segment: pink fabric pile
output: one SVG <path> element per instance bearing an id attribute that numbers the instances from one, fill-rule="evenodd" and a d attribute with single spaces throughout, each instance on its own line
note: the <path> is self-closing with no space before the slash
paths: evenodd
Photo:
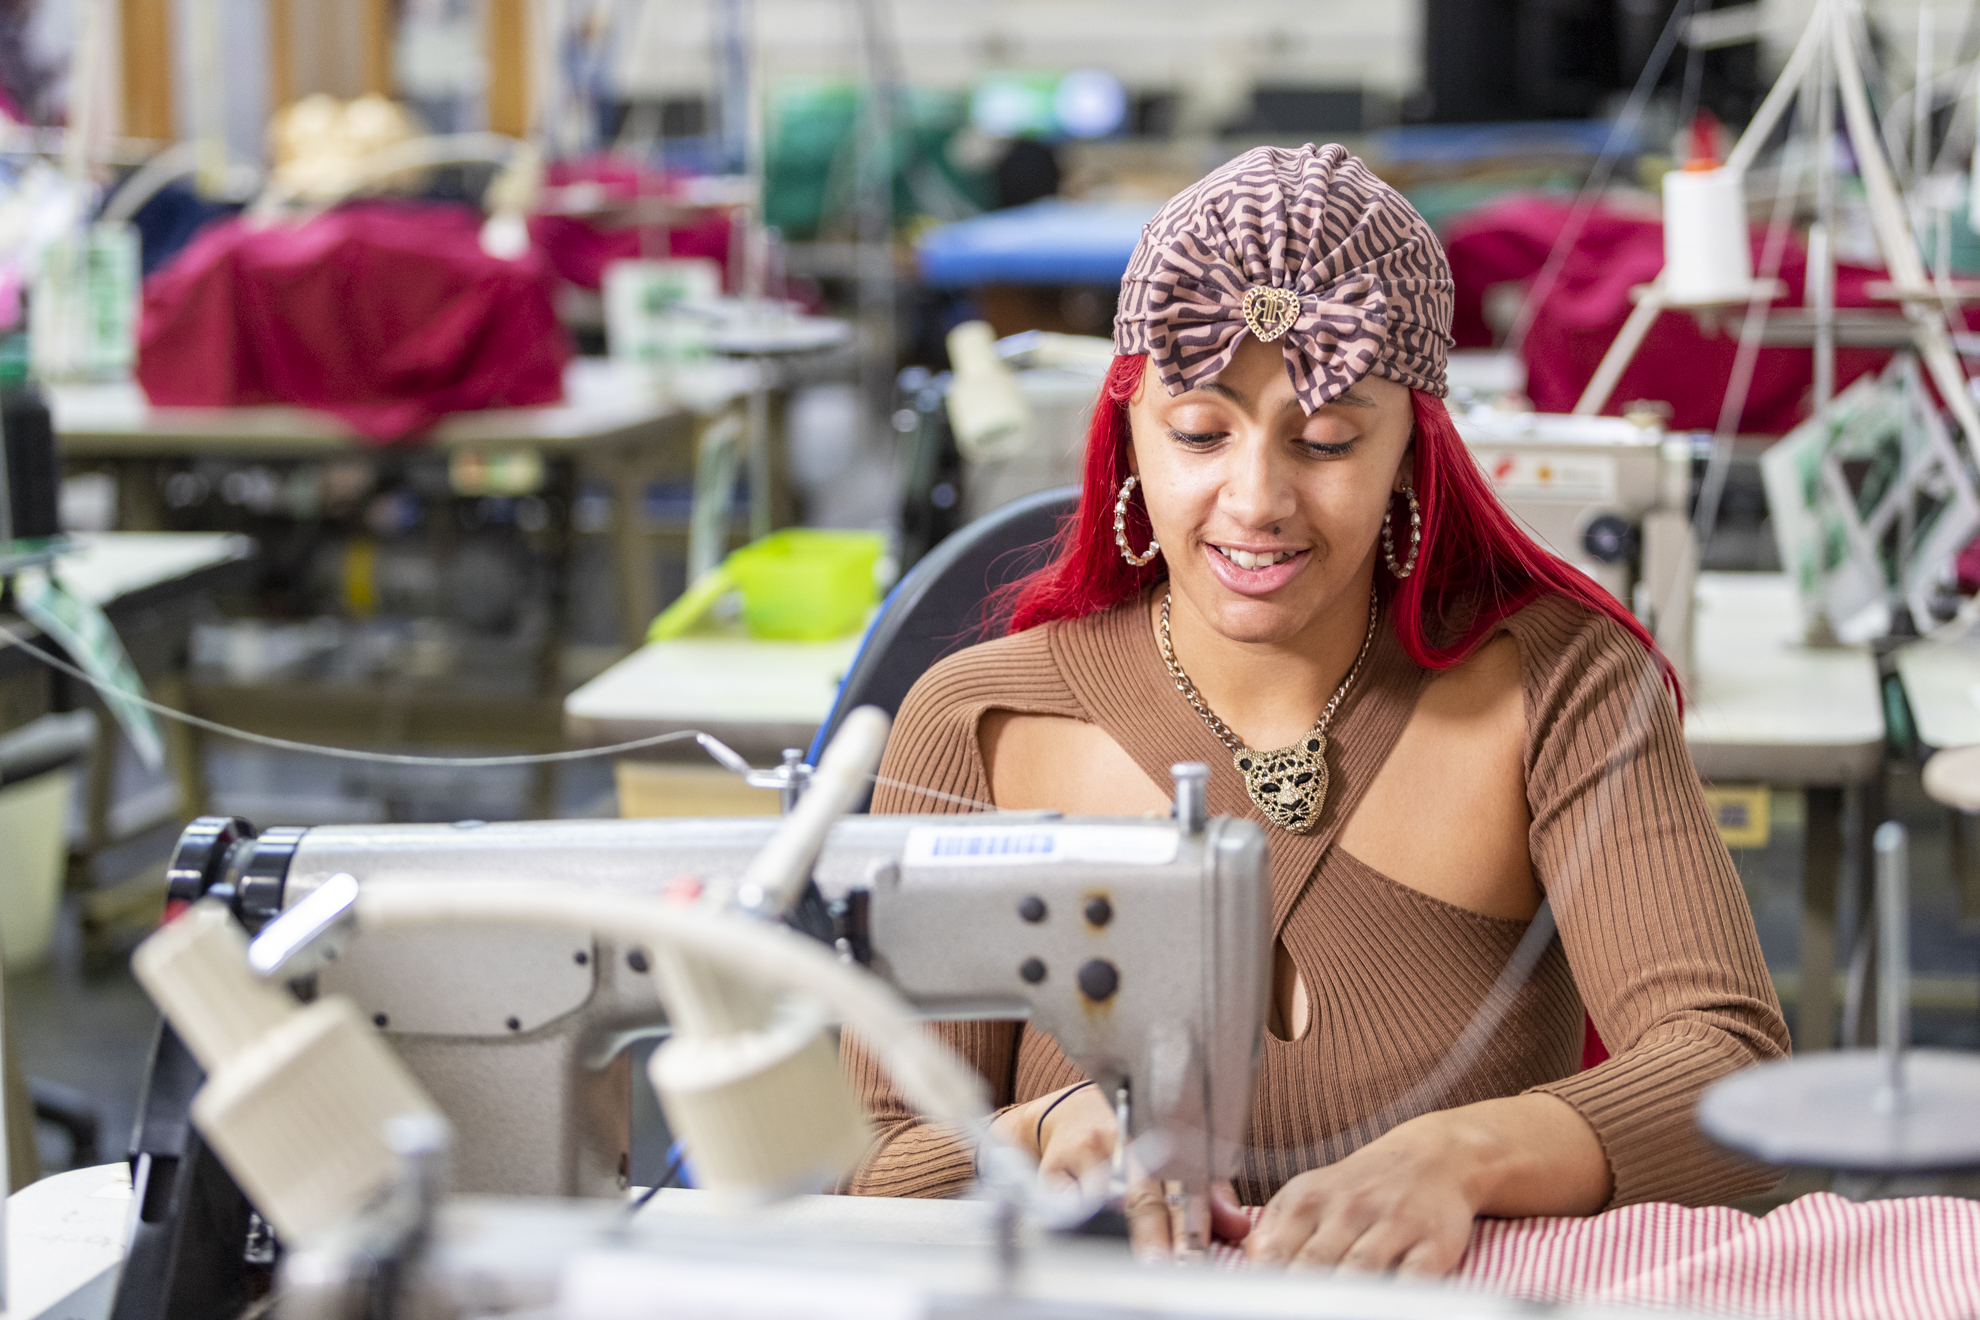
<path id="1" fill-rule="evenodd" d="M 617 224 L 579 216 L 549 214 L 533 216 L 529 222 L 531 237 L 558 276 L 581 289 L 601 289 L 605 267 L 615 261 L 639 258 L 709 258 L 727 270 L 731 229 L 727 214 L 712 210 L 688 223 L 672 226 Z M 546 182 L 553 187 L 592 184 L 608 206 L 635 207 L 643 200 L 678 200 L 687 181 L 685 176 L 662 174 L 607 157 L 553 162 L 548 168 Z"/>
<path id="2" fill-rule="evenodd" d="M 488 255 L 480 247 L 481 214 L 470 207 L 368 202 L 299 222 L 255 226 L 238 219 L 212 226 L 145 284 L 137 376 L 152 404 L 163 406 L 297 405 L 333 412 L 369 439 L 389 441 L 416 436 L 450 412 L 559 402 L 570 344 L 554 313 L 550 272 L 535 250 L 512 262 Z"/>
<path id="3" fill-rule="evenodd" d="M 1534 322 L 1521 351 L 1529 372 L 1528 395 L 1541 412 L 1571 411 L 1631 311 L 1630 288 L 1653 281 L 1663 266 L 1662 224 L 1654 214 L 1632 214 L 1599 205 L 1589 214 Z M 1569 203 L 1550 197 L 1516 196 L 1489 205 L 1452 222 L 1444 242 L 1457 288 L 1453 332 L 1459 347 L 1488 347 L 1492 337 L 1483 312 L 1486 293 L 1493 285 L 1533 281 L 1570 216 Z M 1610 398 L 1607 412 L 1618 413 L 1632 400 L 1658 400 L 1672 404 L 1674 430 L 1714 429 L 1733 364 L 1744 309 L 1732 309 L 1714 332 L 1683 312 L 1667 312 L 1658 319 Z M 1805 347 L 1762 348 L 1738 430 L 1748 434 L 1784 434 L 1808 414 L 1813 357 Z M 1837 305 L 1895 310 L 1897 303 L 1870 299 L 1867 285 L 1888 278 L 1882 270 L 1842 262 L 1837 271 Z M 1779 275 L 1789 291 L 1776 307 L 1801 306 L 1808 253 L 1795 238 L 1786 245 Z M 1837 353 L 1837 388 L 1889 361 L 1890 350 L 1844 349 Z M 1765 237 L 1764 225 L 1751 231 L 1755 269 L 1760 269 Z M 1969 326 L 1980 321 L 1980 309 L 1968 309 Z"/>

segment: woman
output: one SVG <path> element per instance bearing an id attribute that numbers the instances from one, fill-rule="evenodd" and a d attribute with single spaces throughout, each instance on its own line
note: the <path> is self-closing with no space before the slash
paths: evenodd
<path id="1" fill-rule="evenodd" d="M 1640 1200 L 1709 1201 L 1765 1190 L 1773 1176 L 1711 1149 L 1690 1117 L 1698 1093 L 1717 1077 L 1785 1052 L 1787 1036 L 1741 889 L 1688 761 L 1668 663 L 1615 600 L 1517 531 L 1467 456 L 1441 401 L 1452 289 L 1440 245 L 1408 204 L 1339 147 L 1253 150 L 1174 199 L 1146 229 L 1122 287 L 1114 364 L 1093 422 L 1082 504 L 1052 563 L 1015 593 L 1009 635 L 950 657 L 916 684 L 898 719 L 875 811 L 953 810 L 953 799 L 1115 816 L 1165 810 L 1171 762 L 1208 762 L 1211 809 L 1266 828 L 1275 894 L 1275 988 L 1237 1196 L 1266 1209 L 1245 1243 L 1252 1259 L 1443 1274 L 1461 1258 L 1474 1216 L 1581 1215 Z M 1079 1177 L 1107 1159 L 1115 1142 L 1112 1113 L 1046 1036 L 1010 1022 L 939 1028 L 999 1093 L 1002 1135 L 1038 1154 L 1047 1175 Z M 846 1056 L 880 1132 L 851 1190 L 892 1195 L 951 1195 L 970 1181 L 972 1153 L 951 1132 L 918 1122 L 852 1042 Z M 1585 1009 L 1614 1057 L 1578 1072 Z M 1509 998 L 1488 994 L 1511 959 L 1543 949 Z M 1488 999 L 1503 1016 L 1480 1049 L 1459 1038 Z M 1165 1216 L 1131 1214 L 1143 1246 L 1166 1239 Z M 1242 1235 L 1246 1219 L 1227 1204 L 1214 1217 L 1226 1236 Z"/>

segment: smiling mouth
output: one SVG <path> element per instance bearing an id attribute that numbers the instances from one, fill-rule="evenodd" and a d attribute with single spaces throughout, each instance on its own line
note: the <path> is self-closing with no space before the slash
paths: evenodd
<path id="1" fill-rule="evenodd" d="M 1256 553 L 1231 549 L 1218 545 L 1212 545 L 1229 562 L 1242 569 L 1255 570 L 1267 568 L 1294 558 L 1305 551 L 1271 551 Z"/>

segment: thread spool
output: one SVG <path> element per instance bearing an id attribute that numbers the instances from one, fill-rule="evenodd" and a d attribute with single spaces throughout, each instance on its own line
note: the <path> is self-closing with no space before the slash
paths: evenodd
<path id="1" fill-rule="evenodd" d="M 850 1090 L 833 1045 L 824 1033 L 828 1019 L 815 1003 L 795 996 L 783 997 L 760 1028 L 710 1033 L 678 1033 L 654 1052 L 648 1070 L 671 1129 L 685 1141 L 698 1186 L 743 1204 L 824 1189 L 853 1169 L 871 1140 L 860 1103 Z"/>
<path id="2" fill-rule="evenodd" d="M 1663 179 L 1665 264 L 1663 274 L 1664 294 L 1669 301 L 1680 304 L 1745 301 L 1750 295 L 1753 281 L 1750 248 L 1741 174 L 1721 168 L 1709 170 L 1677 170 L 1666 174 Z"/>

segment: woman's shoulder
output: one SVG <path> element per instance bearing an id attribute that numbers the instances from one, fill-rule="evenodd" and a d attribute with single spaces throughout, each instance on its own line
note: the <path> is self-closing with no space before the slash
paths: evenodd
<path id="1" fill-rule="evenodd" d="M 1633 740 L 1654 729 L 1682 744 L 1682 727 L 1658 657 L 1614 617 L 1571 598 L 1550 594 L 1507 616 L 1498 630 L 1518 642 L 1520 677 L 1525 697 L 1529 754 L 1549 745 L 1582 747 L 1590 737 L 1607 746 L 1619 739 Z"/>
<path id="2" fill-rule="evenodd" d="M 973 800 L 985 800 L 991 794 L 978 743 L 978 727 L 986 712 L 998 708 L 1032 713 L 1078 715 L 1079 706 L 1054 663 L 1045 629 L 1033 629 L 962 648 L 934 664 L 914 683 L 898 710 L 882 767 L 883 784 L 874 795 L 874 811 L 930 811 L 930 803 L 917 797 L 911 785 Z"/>
<path id="3" fill-rule="evenodd" d="M 914 691 L 926 698 L 938 698 L 946 702 L 966 701 L 995 692 L 1013 682 L 1024 682 L 1049 674 L 1055 669 L 1044 626 L 979 642 L 953 652 L 934 664 L 915 685 Z"/>
<path id="4" fill-rule="evenodd" d="M 1511 635 L 1519 645 L 1528 684 L 1542 686 L 1586 676 L 1592 672 L 1660 675 L 1660 667 L 1642 641 L 1611 615 L 1558 593 L 1542 596 L 1509 615 L 1499 624 L 1499 631 Z"/>
<path id="5" fill-rule="evenodd" d="M 902 705 L 898 722 L 903 725 L 944 723 L 958 718 L 972 725 L 987 709 L 1006 708 L 1036 713 L 1073 713 L 1078 707 L 1054 657 L 1049 630 L 1057 625 L 1046 625 L 967 646 L 938 661 L 915 682 Z"/>

